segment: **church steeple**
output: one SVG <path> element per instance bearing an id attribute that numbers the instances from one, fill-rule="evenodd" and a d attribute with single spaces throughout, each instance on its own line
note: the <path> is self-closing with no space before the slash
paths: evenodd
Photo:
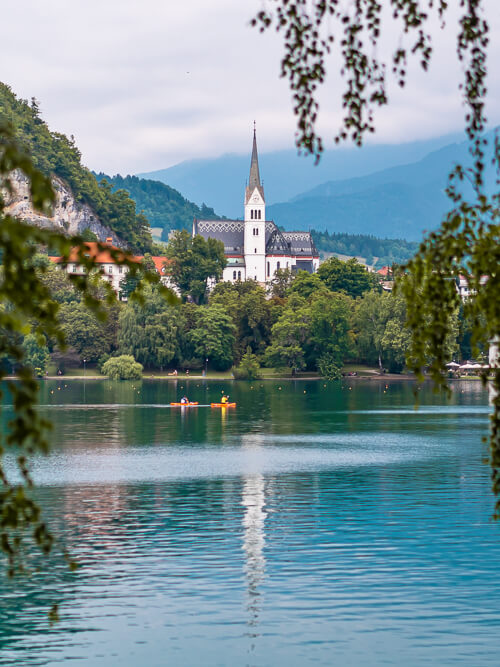
<path id="1" fill-rule="evenodd" d="M 263 200 L 264 198 L 264 191 L 260 181 L 260 178 L 256 134 L 255 120 L 254 122 L 252 154 L 248 184 L 246 191 L 245 204 L 247 204 L 256 187 L 259 192 Z"/>

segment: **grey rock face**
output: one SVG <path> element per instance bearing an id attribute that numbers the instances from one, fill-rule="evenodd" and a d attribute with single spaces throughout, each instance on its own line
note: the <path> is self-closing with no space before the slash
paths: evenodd
<path id="1" fill-rule="evenodd" d="M 71 189 L 63 180 L 57 177 L 52 177 L 52 184 L 56 194 L 55 203 L 53 209 L 53 215 L 49 217 L 34 211 L 30 197 L 28 180 L 21 172 L 17 171 L 11 175 L 12 193 L 6 195 L 6 213 L 42 228 L 49 228 L 58 230 L 69 235 L 81 234 L 84 230 L 89 229 L 96 235 L 99 241 L 104 242 L 110 237 L 116 247 L 126 247 L 126 243 L 121 239 L 107 226 L 101 223 L 94 211 L 87 205 L 76 201 Z"/>

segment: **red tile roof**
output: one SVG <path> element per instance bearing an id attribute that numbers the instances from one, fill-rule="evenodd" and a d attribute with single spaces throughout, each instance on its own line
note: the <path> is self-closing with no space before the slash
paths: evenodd
<path id="1" fill-rule="evenodd" d="M 94 260 L 98 264 L 115 264 L 116 260 L 112 257 L 110 253 L 106 248 L 102 249 L 103 244 L 98 244 L 97 242 L 86 242 L 85 245 L 88 251 L 85 254 Z M 111 250 L 118 252 L 121 259 L 126 257 L 131 261 L 136 262 L 140 262 L 140 258 L 133 256 L 127 255 L 127 253 L 114 246 L 108 246 Z M 79 249 L 76 247 L 71 249 L 68 259 L 64 261 L 67 262 L 78 263 L 79 259 L 78 254 Z M 56 263 L 61 263 L 64 259 L 61 257 L 50 257 L 50 260 Z M 101 250 L 98 246 L 101 245 Z"/>

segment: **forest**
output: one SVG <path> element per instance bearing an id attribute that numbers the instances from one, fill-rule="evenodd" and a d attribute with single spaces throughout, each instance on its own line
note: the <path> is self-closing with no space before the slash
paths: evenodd
<path id="1" fill-rule="evenodd" d="M 105 180 L 98 183 L 93 173 L 82 165 L 80 153 L 73 137 L 69 138 L 63 134 L 51 131 L 41 117 L 38 103 L 33 97 L 30 103 L 17 97 L 8 86 L 0 82 L 0 122 L 8 122 L 14 129 L 15 136 L 18 142 L 31 157 L 35 166 L 46 176 L 56 175 L 68 183 L 77 202 L 86 203 L 93 209 L 102 223 L 108 226 L 136 252 L 143 252 L 151 249 L 152 241 L 149 223 L 144 215 L 136 213 L 135 203 L 124 189 L 115 190 Z"/>
<path id="2" fill-rule="evenodd" d="M 106 180 L 112 187 L 113 192 L 124 189 L 135 202 L 137 210 L 147 218 L 152 228 L 161 228 L 161 241 L 168 241 L 169 232 L 182 229 L 191 230 L 193 218 L 204 219 L 222 219 L 212 209 L 204 204 L 200 207 L 184 198 L 178 191 L 159 181 L 145 179 L 129 175 L 123 177 L 119 174 L 112 177 L 100 172 L 96 177 L 99 182 Z"/>
<path id="3" fill-rule="evenodd" d="M 32 334 L 26 335 L 23 343 L 28 361 L 40 376 L 46 374 L 50 360 L 60 373 L 85 363 L 102 371 L 108 359 L 127 355 L 130 363 L 138 363 L 146 370 L 200 370 L 207 368 L 222 372 L 232 368 L 235 378 L 250 379 L 258 377 L 262 367 L 281 369 L 289 374 L 304 370 L 316 372 L 330 380 L 341 376 L 343 366 L 348 362 L 368 364 L 380 370 L 399 373 L 404 370 L 410 334 L 405 326 L 406 308 L 403 297 L 396 293 L 384 291 L 376 274 L 370 273 L 354 259 L 344 262 L 334 257 L 324 262 L 316 275 L 301 271 L 295 275 L 287 270 L 279 270 L 268 290 L 252 280 L 236 283 L 218 282 L 212 290 L 208 289 L 210 279 L 221 275 L 224 259 L 220 249 L 205 247 L 194 242 L 184 253 L 190 260 L 179 274 L 171 269 L 171 279 L 182 295 L 174 305 L 167 303 L 156 285 L 143 285 L 141 301 L 134 299 L 134 287 L 127 292 L 128 301 L 117 301 L 106 306 L 107 319 L 103 323 L 87 310 L 79 293 L 73 289 L 66 275 L 43 254 L 39 255 L 37 271 L 58 305 L 60 325 L 66 337 L 68 348 L 62 351 L 49 339 L 42 346 Z M 456 312 L 453 321 L 453 333 L 448 340 L 448 357 L 471 357 L 470 340 L 461 312 Z M 198 252 L 205 257 L 205 275 L 192 255 Z M 103 290 L 96 275 L 96 294 Z M 145 255 L 144 270 L 148 268 L 150 257 Z M 200 295 L 199 286 L 204 279 L 205 291 Z"/>
<path id="4" fill-rule="evenodd" d="M 395 264 L 405 264 L 417 251 L 419 243 L 398 239 L 381 239 L 371 235 L 339 233 L 320 232 L 313 229 L 311 232 L 317 248 L 321 253 L 337 253 L 343 255 L 364 258 L 368 265 L 374 265 L 377 269 L 383 266 L 391 266 Z"/>

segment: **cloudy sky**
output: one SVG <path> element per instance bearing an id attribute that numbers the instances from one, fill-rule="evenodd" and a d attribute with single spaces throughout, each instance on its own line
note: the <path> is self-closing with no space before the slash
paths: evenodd
<path id="1" fill-rule="evenodd" d="M 110 173 L 134 173 L 167 167 L 186 159 L 216 156 L 230 152 L 247 153 L 253 119 L 257 121 L 261 151 L 293 147 L 294 121 L 286 81 L 279 79 L 280 39 L 274 32 L 263 36 L 249 26 L 250 17 L 263 6 L 262 0 L 62 0 L 13 0 L 3 8 L 0 47 L 1 77 L 22 98 L 36 97 L 51 129 L 74 135 L 88 167 Z M 392 107 L 378 114 L 378 132 L 375 141 L 392 143 L 436 136 L 459 130 L 463 124 L 463 111 L 457 86 L 461 71 L 456 62 L 453 29 L 443 33 L 436 29 L 434 64 L 428 76 L 417 72 L 404 92 L 392 89 Z M 333 60 L 328 80 L 321 96 L 320 126 L 327 139 L 333 135 L 340 112 L 340 87 Z M 496 66 L 489 69 L 489 116 L 491 123 L 500 123 L 500 74 Z M 496 0 L 488 0 L 491 7 L 492 35 L 490 62 L 496 64 L 500 56 L 500 19 Z M 397 35 L 386 34 L 383 49 L 397 44 Z"/>

